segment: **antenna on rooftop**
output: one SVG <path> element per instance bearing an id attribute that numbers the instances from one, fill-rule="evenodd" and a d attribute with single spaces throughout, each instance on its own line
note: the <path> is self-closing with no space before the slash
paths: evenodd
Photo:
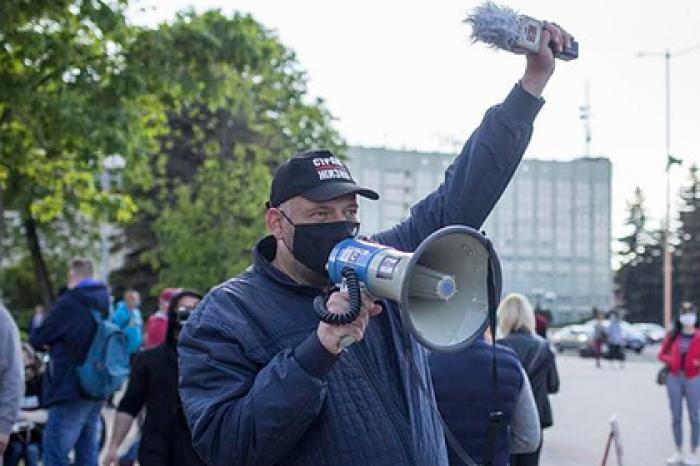
<path id="1" fill-rule="evenodd" d="M 586 157 L 590 157 L 591 134 L 591 120 L 592 116 L 590 102 L 590 82 L 591 81 L 587 80 L 585 86 L 585 100 L 584 105 L 580 106 L 580 120 L 583 122 L 585 134 L 585 150 L 584 154 Z"/>

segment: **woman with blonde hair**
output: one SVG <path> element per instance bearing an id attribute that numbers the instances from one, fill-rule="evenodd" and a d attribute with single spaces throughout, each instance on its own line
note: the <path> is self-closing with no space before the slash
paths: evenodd
<path id="1" fill-rule="evenodd" d="M 515 293 L 510 293 L 500 304 L 498 310 L 498 325 L 502 338 L 497 342 L 511 348 L 516 354 L 526 372 L 530 382 L 538 410 L 541 429 L 553 426 L 552 412 L 548 397 L 551 393 L 556 393 L 559 388 L 559 379 L 554 356 L 547 341 L 535 333 L 536 320 L 532 306 L 525 296 Z M 534 453 L 512 455 L 511 460 L 511 466 L 523 466 L 538 465 L 542 442 L 539 447 Z"/>

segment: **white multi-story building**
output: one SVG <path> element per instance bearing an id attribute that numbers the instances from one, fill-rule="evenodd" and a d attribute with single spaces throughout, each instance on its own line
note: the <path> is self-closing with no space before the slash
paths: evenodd
<path id="1" fill-rule="evenodd" d="M 547 161 L 528 159 L 523 161 L 509 186 L 482 228 L 493 241 L 500 258 L 504 274 L 504 292 L 519 292 L 525 294 L 535 303 L 552 310 L 557 323 L 571 321 L 590 315 L 593 305 L 605 310 L 613 304 L 613 285 L 611 265 L 611 164 L 607 158 L 580 158 L 569 161 Z M 454 159 L 453 155 L 354 147 L 348 150 L 348 165 L 357 182 L 378 191 L 383 198 L 377 202 L 360 199 L 360 212 L 363 232 L 370 233 L 387 228 L 406 218 L 412 205 L 438 186 L 444 177 L 444 171 Z"/>

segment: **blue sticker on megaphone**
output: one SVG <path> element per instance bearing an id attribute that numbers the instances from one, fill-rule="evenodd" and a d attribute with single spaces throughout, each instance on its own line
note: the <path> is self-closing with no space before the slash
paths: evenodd
<path id="1" fill-rule="evenodd" d="M 356 263 L 360 257 L 369 253 L 368 251 L 363 249 L 352 247 L 348 247 L 341 252 L 340 261 L 347 263 Z"/>

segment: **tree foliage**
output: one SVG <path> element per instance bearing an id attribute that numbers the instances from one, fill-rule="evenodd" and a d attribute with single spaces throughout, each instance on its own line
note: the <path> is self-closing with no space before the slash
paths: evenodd
<path id="1" fill-rule="evenodd" d="M 689 185 L 683 189 L 681 195 L 683 202 L 680 214 L 679 244 L 676 263 L 676 272 L 681 300 L 690 301 L 700 306 L 700 174 L 697 166 L 692 166 L 689 171 Z"/>
<path id="2" fill-rule="evenodd" d="M 642 253 L 644 244 L 648 243 L 648 234 L 646 230 L 647 224 L 647 218 L 644 206 L 645 199 L 640 187 L 635 187 L 634 196 L 632 200 L 627 202 L 627 207 L 628 215 L 625 221 L 625 225 L 628 229 L 629 233 L 618 240 L 624 248 L 618 254 L 623 258 L 629 260 L 633 259 L 636 255 Z"/>
<path id="3" fill-rule="evenodd" d="M 628 203 L 628 216 L 625 222 L 629 229 L 629 234 L 619 239 L 623 246 L 620 255 L 623 261 L 615 277 L 617 285 L 624 298 L 625 306 L 632 320 L 639 321 L 661 322 L 663 306 L 663 260 L 665 239 L 663 230 L 650 230 L 648 226 L 643 194 L 637 187 L 632 201 Z M 673 267 L 672 288 L 672 309 L 677 309 L 681 301 L 689 301 L 700 305 L 700 178 L 697 167 L 690 167 L 688 185 L 681 190 L 682 207 L 679 212 L 680 228 L 672 234 L 671 242 Z"/>
<path id="4" fill-rule="evenodd" d="M 134 64 L 144 68 L 144 74 L 152 76 L 151 67 L 165 75 L 157 97 L 166 110 L 169 131 L 161 140 L 159 155 L 152 167 L 155 178 L 154 188 L 134 193 L 142 210 L 125 229 L 122 246 L 126 261 L 111 277 L 118 291 L 130 286 L 154 294 L 160 286 L 196 287 L 203 291 L 239 272 L 250 263 L 250 253 L 255 241 L 264 233 L 263 214 L 269 188 L 269 173 L 280 162 L 299 150 L 320 146 L 342 151 L 343 143 L 332 125 L 332 118 L 321 101 L 308 99 L 305 74 L 299 68 L 293 53 L 281 44 L 275 36 L 250 17 L 238 14 L 228 17 L 215 10 L 200 15 L 190 12 L 180 14 L 173 23 L 161 25 L 157 30 L 141 30 L 133 57 L 158 57 Z"/>
<path id="5" fill-rule="evenodd" d="M 264 209 L 261 193 L 265 193 L 269 184 L 269 169 L 254 158 L 246 159 L 246 154 L 238 150 L 232 159 L 225 159 L 214 157 L 207 159 L 198 172 L 193 183 L 175 188 L 175 202 L 165 207 L 153 226 L 159 245 L 147 256 L 159 272 L 157 287 L 165 287 L 171 284 L 185 284 L 189 287 L 204 290 L 247 267 L 250 262 L 251 247 L 259 237 L 264 225 L 263 213 Z"/>
<path id="6" fill-rule="evenodd" d="M 615 276 L 615 280 L 624 300 L 624 306 L 628 313 L 628 318 L 633 321 L 661 322 L 663 299 L 663 279 L 662 275 L 663 259 L 663 231 L 649 232 L 646 221 L 647 217 L 642 190 L 637 186 L 632 200 L 626 204 L 628 213 L 625 223 L 629 230 L 628 234 L 619 239 L 623 247 L 620 253 L 623 261 Z"/>
<path id="7" fill-rule="evenodd" d="M 5 219 L 4 210 L 17 213 L 21 230 L 26 239 L 26 255 L 31 257 L 42 299 L 47 305 L 53 298 L 53 289 L 43 252 L 43 245 L 58 223 L 91 223 L 100 219 L 127 220 L 137 211 L 134 201 L 125 193 L 103 193 L 96 184 L 102 158 L 113 153 L 121 153 L 129 163 L 128 183 L 149 183 L 147 156 L 155 147 L 153 143 L 160 130 L 162 120 L 157 101 L 144 92 L 144 81 L 130 73 L 125 65 L 126 50 L 134 36 L 124 17 L 125 1 L 37 0 L 8 0 L 0 5 L 0 211 L 0 221 Z M 6 230 L 3 222 L 0 231 Z"/>
<path id="8" fill-rule="evenodd" d="M 241 270 L 249 260 L 251 247 L 262 232 L 262 205 L 266 199 L 270 170 L 297 150 L 318 146 L 339 150 L 344 146 L 322 101 L 308 97 L 305 76 L 292 52 L 281 44 L 274 34 L 247 15 L 226 16 L 217 11 L 180 13 L 174 20 L 151 29 L 132 26 L 125 21 L 126 0 L 9 0 L 0 5 L 0 220 L 0 245 L 8 246 L 10 262 L 32 266 L 42 300 L 47 303 L 53 298 L 54 266 L 76 252 L 94 252 L 97 222 L 105 219 L 123 223 L 123 234 L 112 238 L 125 263 L 111 276 L 117 292 L 133 286 L 148 294 L 154 285 L 169 284 L 206 288 Z M 97 184 L 103 158 L 115 152 L 127 158 L 123 190 L 103 192 Z M 13 267 L 8 272 L 22 282 L 24 276 Z"/>

